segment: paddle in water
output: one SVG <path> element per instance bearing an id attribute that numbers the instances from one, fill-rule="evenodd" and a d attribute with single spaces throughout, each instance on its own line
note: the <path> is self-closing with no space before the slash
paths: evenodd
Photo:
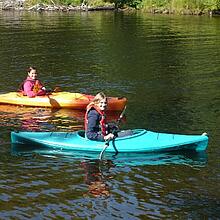
<path id="1" fill-rule="evenodd" d="M 101 161 L 103 156 L 104 154 L 104 153 L 107 148 L 108 147 L 111 140 L 107 140 L 109 141 L 106 141 L 104 146 L 99 156 L 99 158 Z M 125 106 L 119 117 L 116 122 L 116 126 L 115 126 L 117 129 L 125 113 L 126 109 L 126 104 Z M 114 145 L 114 148 L 116 152 L 117 155 L 118 152 L 117 150 Z M 112 141 L 116 138 L 114 136 L 114 139 Z"/>

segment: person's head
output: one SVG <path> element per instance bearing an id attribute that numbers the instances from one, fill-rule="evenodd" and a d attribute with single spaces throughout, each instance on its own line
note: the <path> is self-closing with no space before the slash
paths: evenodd
<path id="1" fill-rule="evenodd" d="M 107 98 L 103 92 L 101 92 L 97 94 L 94 98 L 92 102 L 94 105 L 95 105 L 102 111 L 106 110 L 107 106 Z"/>
<path id="2" fill-rule="evenodd" d="M 30 66 L 27 70 L 28 76 L 32 79 L 36 79 L 37 77 L 37 71 L 35 67 Z"/>

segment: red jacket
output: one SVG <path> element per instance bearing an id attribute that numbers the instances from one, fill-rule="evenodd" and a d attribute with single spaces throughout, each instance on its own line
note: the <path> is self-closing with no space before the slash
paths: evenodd
<path id="1" fill-rule="evenodd" d="M 99 110 L 95 105 L 91 105 L 87 110 L 85 115 L 85 119 L 84 123 L 85 127 L 85 131 L 88 138 L 94 140 L 99 140 L 104 141 L 104 136 L 108 135 L 107 134 L 107 128 L 106 117 L 104 112 Z"/>

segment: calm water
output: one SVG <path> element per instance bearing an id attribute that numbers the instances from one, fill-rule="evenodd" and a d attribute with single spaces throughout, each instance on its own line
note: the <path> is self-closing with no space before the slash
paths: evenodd
<path id="1" fill-rule="evenodd" d="M 48 109 L 26 108 L 0 105 L 0 219 L 133 219 L 218 219 L 220 211 L 220 193 L 219 186 L 220 174 L 219 160 L 220 152 L 219 144 L 220 74 L 220 17 L 156 16 L 137 13 L 125 13 L 103 12 L 61 14 L 57 13 L 24 13 L 0 12 L 0 93 L 14 91 L 26 76 L 25 69 L 30 65 L 37 66 L 42 80 L 51 89 L 58 85 L 65 91 L 74 91 L 95 94 L 100 90 L 111 96 L 126 96 L 129 101 L 126 114 L 126 121 L 121 127 L 126 128 L 144 128 L 155 131 L 190 134 L 200 134 L 205 131 L 209 134 L 210 140 L 207 152 L 201 154 L 183 153 L 128 155 L 120 155 L 113 159 L 107 154 L 104 161 L 91 160 L 91 155 L 73 154 L 62 152 L 43 152 L 38 154 L 26 149 L 15 149 L 10 143 L 10 131 L 22 129 L 29 130 L 47 130 L 64 131 L 77 130 L 83 128 L 83 112 L 67 110 L 52 111 Z M 118 114 L 111 114 L 112 119 L 117 119 Z"/>

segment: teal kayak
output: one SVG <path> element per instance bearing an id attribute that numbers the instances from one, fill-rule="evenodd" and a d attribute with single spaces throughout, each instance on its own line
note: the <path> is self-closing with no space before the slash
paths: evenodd
<path id="1" fill-rule="evenodd" d="M 115 138 L 113 141 L 110 141 L 109 145 L 106 149 L 106 152 L 114 153 L 117 151 L 122 153 L 129 152 L 137 153 L 146 152 L 169 151 L 184 150 L 205 151 L 207 147 L 208 143 L 208 139 L 207 135 L 188 135 L 176 134 L 160 133 L 156 132 L 148 131 L 144 129 L 133 129 L 129 136 Z M 50 148 L 58 150 L 74 150 L 87 152 L 101 152 L 105 144 L 104 142 L 94 141 L 88 140 L 85 136 L 85 131 L 65 132 L 37 132 L 15 131 L 11 133 L 11 140 L 12 144 L 17 144 L 34 146 Z"/>

